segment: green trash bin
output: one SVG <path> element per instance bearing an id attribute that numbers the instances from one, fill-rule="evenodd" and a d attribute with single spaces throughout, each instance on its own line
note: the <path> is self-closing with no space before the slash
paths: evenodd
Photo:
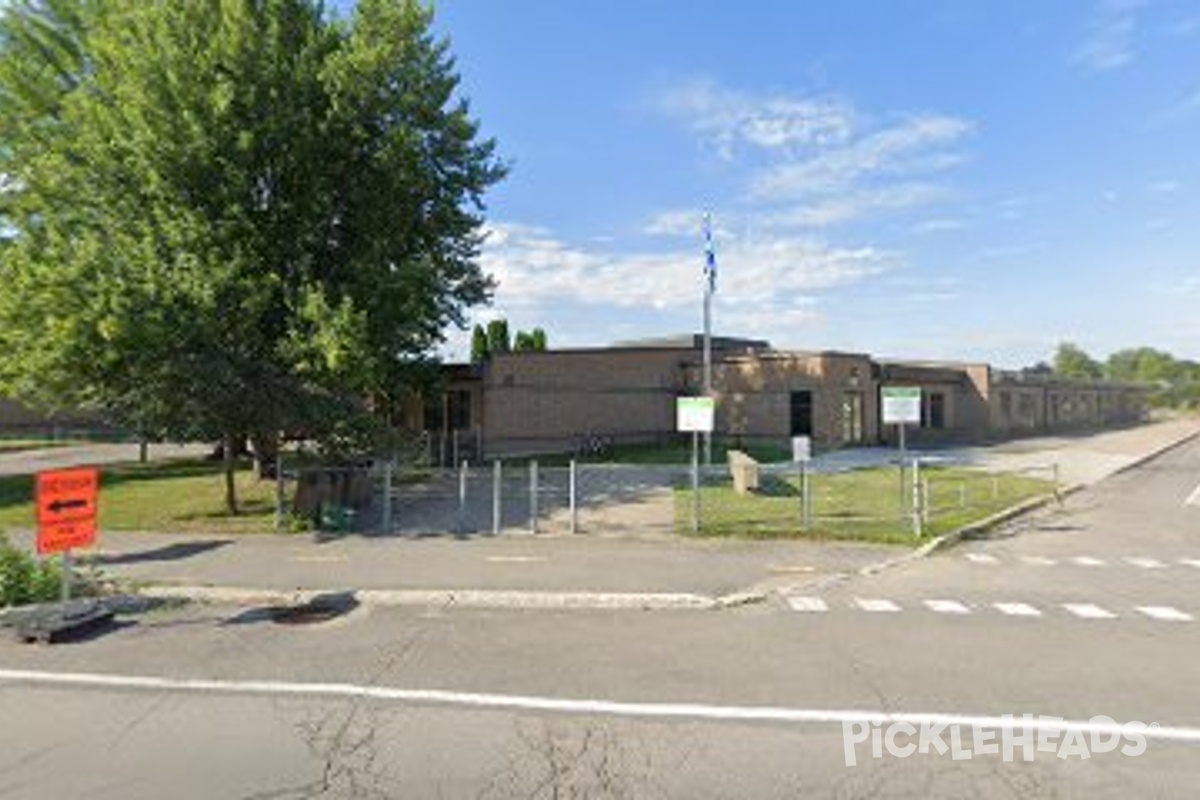
<path id="1" fill-rule="evenodd" d="M 353 529 L 355 513 L 353 509 L 338 505 L 328 505 L 322 509 L 321 524 L 321 529 L 329 532 L 346 533 Z"/>

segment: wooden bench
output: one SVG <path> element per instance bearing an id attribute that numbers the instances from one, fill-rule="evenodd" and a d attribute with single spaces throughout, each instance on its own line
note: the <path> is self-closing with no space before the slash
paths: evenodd
<path id="1" fill-rule="evenodd" d="M 735 492 L 742 495 L 759 490 L 759 463 L 745 452 L 737 450 L 731 450 L 726 454 Z"/>

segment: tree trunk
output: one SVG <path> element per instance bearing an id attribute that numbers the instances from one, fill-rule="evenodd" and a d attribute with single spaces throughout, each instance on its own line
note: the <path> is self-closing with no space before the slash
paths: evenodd
<path id="1" fill-rule="evenodd" d="M 280 446 L 280 437 L 277 431 L 257 432 L 250 435 L 250 440 L 255 462 L 256 477 L 261 480 L 274 478 L 277 454 Z"/>
<path id="2" fill-rule="evenodd" d="M 233 516 L 237 516 L 239 511 L 236 492 L 235 479 L 236 459 L 235 454 L 238 438 L 233 434 L 226 434 L 223 452 L 223 460 L 225 480 L 225 501 L 227 513 Z"/>

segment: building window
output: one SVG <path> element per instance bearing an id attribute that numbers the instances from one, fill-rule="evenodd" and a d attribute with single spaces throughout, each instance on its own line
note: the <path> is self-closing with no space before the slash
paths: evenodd
<path id="1" fill-rule="evenodd" d="M 450 428 L 454 430 L 465 430 L 471 428 L 471 393 L 466 390 L 457 390 L 449 393 L 447 398 L 450 424 Z"/>
<path id="2" fill-rule="evenodd" d="M 945 395 L 939 392 L 929 393 L 928 400 L 928 427 L 936 429 L 941 429 L 945 427 Z"/>
<path id="3" fill-rule="evenodd" d="M 1000 400 L 1000 409 L 1002 415 L 1006 421 L 1012 419 L 1012 409 L 1011 394 L 1006 391 L 1002 391 L 999 396 Z"/>
<path id="4" fill-rule="evenodd" d="M 811 390 L 794 391 L 790 395 L 790 436 L 813 436 L 813 399 Z"/>
<path id="5" fill-rule="evenodd" d="M 438 394 L 427 399 L 424 411 L 424 429 L 428 431 L 455 430 L 463 430 L 470 429 L 472 424 L 471 393 L 466 390 L 454 390 Z"/>
<path id="6" fill-rule="evenodd" d="M 1021 394 L 1018 400 L 1018 412 L 1023 421 L 1030 422 L 1034 422 L 1036 417 L 1035 402 L 1034 398 L 1027 394 Z"/>

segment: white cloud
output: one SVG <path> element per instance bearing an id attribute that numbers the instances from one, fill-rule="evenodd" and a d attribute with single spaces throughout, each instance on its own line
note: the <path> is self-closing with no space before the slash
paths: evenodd
<path id="1" fill-rule="evenodd" d="M 919 234 L 930 234 L 944 232 L 949 232 L 961 230 L 967 226 L 965 220 L 954 218 L 933 218 L 918 223 L 911 228 L 913 232 Z"/>
<path id="2" fill-rule="evenodd" d="M 855 127 L 855 113 L 851 104 L 836 98 L 800 98 L 778 95 L 756 95 L 728 90 L 709 80 L 692 80 L 671 88 L 657 98 L 658 105 L 669 114 L 686 121 L 690 128 L 711 142 L 723 158 L 732 158 L 737 148 L 745 145 L 768 150 L 813 147 L 846 141 Z"/>
<path id="3" fill-rule="evenodd" d="M 973 124 L 965 119 L 942 115 L 924 115 L 910 118 L 898 124 L 875 132 L 839 147 L 828 149 L 809 159 L 779 163 L 761 173 L 751 183 L 750 194 L 755 199 L 771 201 L 783 200 L 842 191 L 858 181 L 878 176 L 899 175 L 943 170 L 961 162 L 961 156 L 937 148 L 955 143 L 973 130 Z"/>
<path id="4" fill-rule="evenodd" d="M 801 204 L 764 214 L 761 219 L 765 225 L 778 228 L 816 228 L 827 227 L 856 220 L 878 211 L 898 211 L 927 205 L 946 199 L 951 193 L 945 188 L 925 183 L 905 183 L 873 189 L 858 190 L 820 199 L 814 202 Z"/>
<path id="5" fill-rule="evenodd" d="M 1160 194 L 1169 194 L 1178 191 L 1181 187 L 1180 182 L 1172 179 L 1164 179 L 1151 182 L 1147 187 L 1150 192 Z"/>
<path id="6" fill-rule="evenodd" d="M 1102 0 L 1089 23 L 1086 37 L 1073 54 L 1072 61 L 1093 72 L 1109 71 L 1126 66 L 1136 59 L 1135 37 L 1138 12 L 1144 4 L 1141 0 Z"/>
<path id="7" fill-rule="evenodd" d="M 702 256 L 699 247 L 665 252 L 622 253 L 609 250 L 589 250 L 565 244 L 543 228 L 495 223 L 481 255 L 481 266 L 498 280 L 497 303 L 510 309 L 567 301 L 629 309 L 666 310 L 693 307 L 702 288 Z M 764 306 L 786 305 L 812 293 L 857 283 L 888 270 L 897 260 L 895 255 L 869 247 L 851 248 L 830 246 L 822 241 L 796 237 L 729 238 L 721 243 L 718 259 L 718 294 L 721 307 L 752 314 Z"/>
<path id="8" fill-rule="evenodd" d="M 653 217 L 642 229 L 642 233 L 649 236 L 680 237 L 696 237 L 701 236 L 703 212 L 697 209 L 675 210 L 663 212 Z"/>

